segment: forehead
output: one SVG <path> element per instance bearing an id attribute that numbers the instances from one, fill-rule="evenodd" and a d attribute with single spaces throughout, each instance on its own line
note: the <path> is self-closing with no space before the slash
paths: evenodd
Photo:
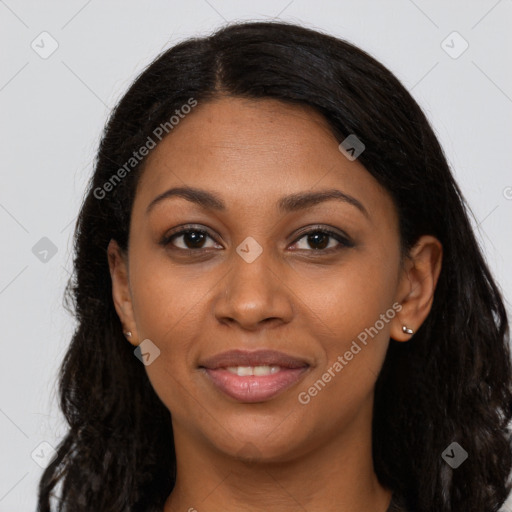
<path id="1" fill-rule="evenodd" d="M 138 188 L 138 202 L 148 204 L 157 195 L 171 187 L 186 185 L 219 191 L 228 205 L 237 204 L 246 208 L 277 200 L 284 195 L 311 190 L 335 187 L 361 199 L 372 215 L 381 215 L 393 205 L 389 195 L 357 160 L 351 162 L 338 150 L 339 142 L 322 116 L 310 106 L 290 104 L 271 99 L 254 100 L 235 97 L 224 97 L 198 105 L 192 112 L 184 117 L 168 136 L 164 138 L 148 156 Z"/>
<path id="2" fill-rule="evenodd" d="M 231 161 L 247 169 L 251 169 L 251 161 L 273 160 L 277 162 L 285 159 L 294 163 L 315 158 L 321 164 L 323 159 L 319 149 L 323 154 L 329 145 L 336 150 L 338 143 L 332 134 L 325 119 L 311 107 L 284 103 L 273 99 L 254 100 L 235 97 L 223 97 L 199 105 L 177 125 L 149 156 L 147 163 L 147 167 L 169 163 L 169 156 L 176 158 L 184 157 L 181 161 L 193 162 L 202 165 L 228 167 Z"/>

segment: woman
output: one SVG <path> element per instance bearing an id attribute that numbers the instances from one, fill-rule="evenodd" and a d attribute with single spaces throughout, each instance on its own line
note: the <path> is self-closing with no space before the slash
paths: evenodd
<path id="1" fill-rule="evenodd" d="M 423 112 L 397 79 L 372 57 L 345 41 L 291 24 L 259 22 L 229 25 L 209 37 L 188 40 L 163 53 L 141 74 L 112 113 L 99 149 L 96 168 L 76 226 L 74 276 L 67 291 L 79 322 L 60 374 L 61 405 L 70 428 L 40 483 L 39 510 L 91 511 L 344 511 L 497 512 L 509 492 L 508 478 L 512 463 L 509 431 L 512 400 L 507 318 L 503 302 L 474 237 L 459 188 L 454 181 L 441 148 Z"/>

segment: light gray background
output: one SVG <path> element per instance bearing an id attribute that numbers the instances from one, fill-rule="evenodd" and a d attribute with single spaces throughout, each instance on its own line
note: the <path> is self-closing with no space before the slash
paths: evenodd
<path id="1" fill-rule="evenodd" d="M 506 296 L 509 313 L 512 294 L 512 174 L 509 162 L 512 139 L 511 0 L 452 1 L 400 0 L 375 1 L 249 0 L 201 0 L 154 2 L 81 0 L 43 2 L 15 0 L 0 0 L 0 40 L 3 58 L 0 72 L 1 140 L 0 222 L 2 241 L 0 248 L 0 303 L 2 338 L 0 405 L 0 512 L 35 511 L 37 484 L 43 469 L 30 457 L 35 449 L 41 463 L 47 450 L 41 442 L 55 446 L 66 429 L 56 403 L 56 373 L 75 325 L 62 306 L 62 295 L 71 266 L 71 235 L 102 128 L 109 112 L 135 77 L 160 51 L 190 35 L 203 35 L 230 20 L 280 18 L 323 30 L 356 43 L 390 68 L 413 94 L 433 124 L 458 181 L 474 213 L 474 225 L 490 265 Z M 470 46 L 457 58 L 450 57 L 441 44 L 455 30 Z M 42 237 L 49 237 L 58 252 L 44 263 L 31 250 Z M 46 30 L 58 42 L 58 49 L 45 60 L 31 48 L 33 40 L 41 52 L 51 50 L 51 39 L 39 35 Z M 451 35 L 443 46 L 453 54 L 463 48 L 462 41 Z"/>

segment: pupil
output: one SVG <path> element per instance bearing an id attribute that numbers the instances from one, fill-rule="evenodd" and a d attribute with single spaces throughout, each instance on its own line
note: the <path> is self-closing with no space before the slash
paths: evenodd
<path id="1" fill-rule="evenodd" d="M 203 233 L 195 232 L 189 232 L 184 235 L 184 239 L 187 246 L 189 246 L 190 245 L 186 242 L 191 240 L 192 248 L 198 247 L 200 246 L 202 241 L 203 241 L 204 235 Z"/>
<path id="2" fill-rule="evenodd" d="M 320 245 L 320 247 L 316 247 L 317 249 L 321 249 L 325 248 L 328 244 L 328 237 L 326 234 L 322 233 L 314 233 L 316 234 L 312 234 L 308 235 L 308 242 L 311 243 L 311 242 L 315 245 Z M 320 242 L 317 240 L 320 239 Z"/>

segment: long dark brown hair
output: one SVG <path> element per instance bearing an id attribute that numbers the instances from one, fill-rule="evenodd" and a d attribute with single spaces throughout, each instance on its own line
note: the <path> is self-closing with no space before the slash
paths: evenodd
<path id="1" fill-rule="evenodd" d="M 443 245 L 443 263 L 430 314 L 409 343 L 391 342 L 376 385 L 373 425 L 373 455 L 375 471 L 381 483 L 405 499 L 409 509 L 418 512 L 497 512 L 508 494 L 512 456 L 509 424 L 512 414 L 511 370 L 508 323 L 503 301 L 472 231 L 467 207 L 432 128 L 417 103 L 391 72 L 362 50 L 343 40 L 292 24 L 277 22 L 255 22 L 227 25 L 210 36 L 186 40 L 162 53 L 136 80 L 109 117 L 98 152 L 93 175 L 77 221 L 74 242 L 74 272 L 66 290 L 67 307 L 75 314 L 77 325 L 60 372 L 60 404 L 70 429 L 58 448 L 58 456 L 45 471 L 40 481 L 39 512 L 108 512 L 160 511 L 175 483 L 176 465 L 170 412 L 157 397 L 139 360 L 126 340 L 114 307 L 106 249 L 112 238 L 126 251 L 133 200 L 145 160 L 132 167 L 110 188 L 106 184 L 156 130 L 193 97 L 200 104 L 221 94 L 249 98 L 269 98 L 311 106 L 324 116 L 339 141 L 354 133 L 366 146 L 358 160 L 392 196 L 399 213 L 401 247 L 406 252 L 423 233 L 437 237 Z M 452 469 L 440 455 L 454 441 L 470 455 L 458 469 Z M 103 197 L 98 191 L 110 189 Z"/>

